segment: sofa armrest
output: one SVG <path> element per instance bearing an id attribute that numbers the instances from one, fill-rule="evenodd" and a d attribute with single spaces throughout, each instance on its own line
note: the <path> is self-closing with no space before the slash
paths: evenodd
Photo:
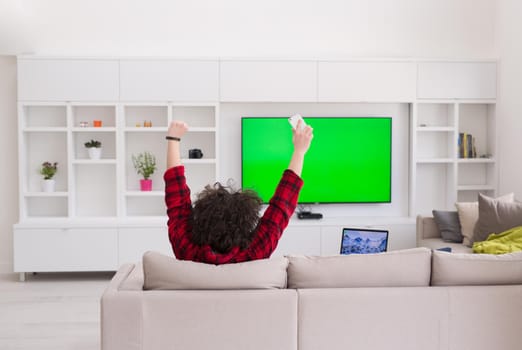
<path id="1" fill-rule="evenodd" d="M 133 264 L 126 264 L 121 266 L 108 285 L 101 298 L 101 350 L 142 350 L 142 291 L 129 291 L 120 289 L 121 286 L 137 266 Z"/>
<path id="2" fill-rule="evenodd" d="M 116 273 L 111 280 L 104 293 L 104 295 L 108 293 L 109 294 L 117 292 L 122 284 L 136 267 L 136 265 L 134 264 L 122 264 Z"/>
<path id="3" fill-rule="evenodd" d="M 420 246 L 421 241 L 425 239 L 432 238 L 442 238 L 433 217 L 430 217 L 418 215 L 416 221 L 416 240 L 417 246 Z"/>

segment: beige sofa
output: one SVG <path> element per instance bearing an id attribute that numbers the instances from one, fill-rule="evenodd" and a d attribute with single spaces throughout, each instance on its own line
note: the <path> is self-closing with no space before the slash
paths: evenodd
<path id="1" fill-rule="evenodd" d="M 447 242 L 442 239 L 433 217 L 425 216 L 418 215 L 416 221 L 416 243 L 417 247 L 426 247 L 432 249 L 436 249 L 448 247 L 452 248 L 452 252 L 463 253 L 472 253 L 472 249 L 468 247 L 461 243 L 457 243 Z"/>
<path id="2" fill-rule="evenodd" d="M 440 349 L 507 350 L 520 349 L 520 326 L 522 322 L 522 254 L 510 254 L 503 256 L 488 256 L 439 252 L 423 248 L 409 250 L 361 256 L 291 257 L 286 258 L 282 287 L 262 289 L 218 289 L 221 280 L 209 282 L 216 290 L 143 290 L 144 284 L 164 289 L 178 277 L 185 280 L 175 282 L 179 288 L 198 275 L 191 262 L 176 268 L 159 280 L 152 281 L 144 260 L 145 276 L 141 264 L 122 266 L 111 281 L 101 300 L 102 350 L 194 349 L 289 350 L 383 349 L 420 350 Z M 247 273 L 250 265 L 230 266 Z M 180 273 L 189 266 L 191 276 Z M 208 272 L 220 268 L 212 266 L 203 268 Z"/>

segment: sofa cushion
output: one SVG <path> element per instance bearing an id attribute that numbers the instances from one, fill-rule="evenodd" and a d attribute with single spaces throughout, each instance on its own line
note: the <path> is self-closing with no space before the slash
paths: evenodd
<path id="1" fill-rule="evenodd" d="M 432 272 L 431 284 L 435 286 L 468 285 L 489 285 L 522 284 L 522 252 L 511 253 L 500 255 L 478 254 L 450 253 L 438 251 L 433 251 Z"/>
<path id="2" fill-rule="evenodd" d="M 265 259 L 233 264 L 215 265 L 181 260 L 158 253 L 149 251 L 144 254 L 143 259 L 144 283 L 143 289 L 148 290 L 213 289 L 280 289 L 286 287 L 288 259 L 284 258 Z"/>
<path id="3" fill-rule="evenodd" d="M 463 236 L 463 244 L 471 248 L 473 241 L 474 229 L 479 217 L 478 201 L 476 202 L 458 202 L 455 204 L 458 212 L 461 228 L 461 232 Z M 513 202 L 514 200 L 514 193 L 511 193 L 495 198 L 496 201 Z"/>
<path id="4" fill-rule="evenodd" d="M 522 225 L 522 202 L 507 202 L 497 201 L 489 197 L 479 194 L 478 209 L 479 207 L 479 216 L 476 226 L 475 224 L 474 234 L 472 242 L 478 242 L 486 240 L 491 233 L 495 233 L 497 234 L 512 228 Z"/>
<path id="5" fill-rule="evenodd" d="M 443 240 L 449 242 L 460 243 L 464 240 L 461 231 L 459 217 L 457 211 L 446 211 L 432 210 L 435 222 L 439 230 L 440 234 Z"/>
<path id="6" fill-rule="evenodd" d="M 333 256 L 288 256 L 289 261 L 288 272 L 288 288 L 334 288 L 369 287 L 429 286 L 430 278 L 431 250 L 427 248 L 415 248 L 411 249 L 374 254 L 360 254 Z"/>
<path id="7" fill-rule="evenodd" d="M 426 239 L 420 240 L 418 246 L 421 247 L 425 247 L 430 249 L 435 250 L 443 248 L 451 248 L 451 252 L 462 253 L 473 253 L 472 247 L 468 247 L 460 243 L 445 242 L 439 238 L 430 238 Z"/>

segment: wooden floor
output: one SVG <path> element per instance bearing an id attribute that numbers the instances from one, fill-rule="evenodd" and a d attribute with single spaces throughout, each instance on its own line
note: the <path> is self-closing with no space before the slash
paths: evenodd
<path id="1" fill-rule="evenodd" d="M 100 298 L 114 273 L 94 273 L 62 274 L 55 273 L 47 274 L 27 275 L 26 282 L 19 282 L 19 274 L 0 274 L 0 350 L 23 350 L 27 349 L 50 350 L 96 350 L 100 349 Z"/>

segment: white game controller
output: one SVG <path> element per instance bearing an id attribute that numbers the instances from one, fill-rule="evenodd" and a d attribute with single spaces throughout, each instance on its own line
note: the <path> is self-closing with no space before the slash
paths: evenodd
<path id="1" fill-rule="evenodd" d="M 304 129 L 306 125 L 306 124 L 301 115 L 300 114 L 296 114 L 288 118 L 288 119 L 293 129 L 296 129 L 298 124 L 298 121 L 301 120 L 301 126 L 300 130 Z"/>

